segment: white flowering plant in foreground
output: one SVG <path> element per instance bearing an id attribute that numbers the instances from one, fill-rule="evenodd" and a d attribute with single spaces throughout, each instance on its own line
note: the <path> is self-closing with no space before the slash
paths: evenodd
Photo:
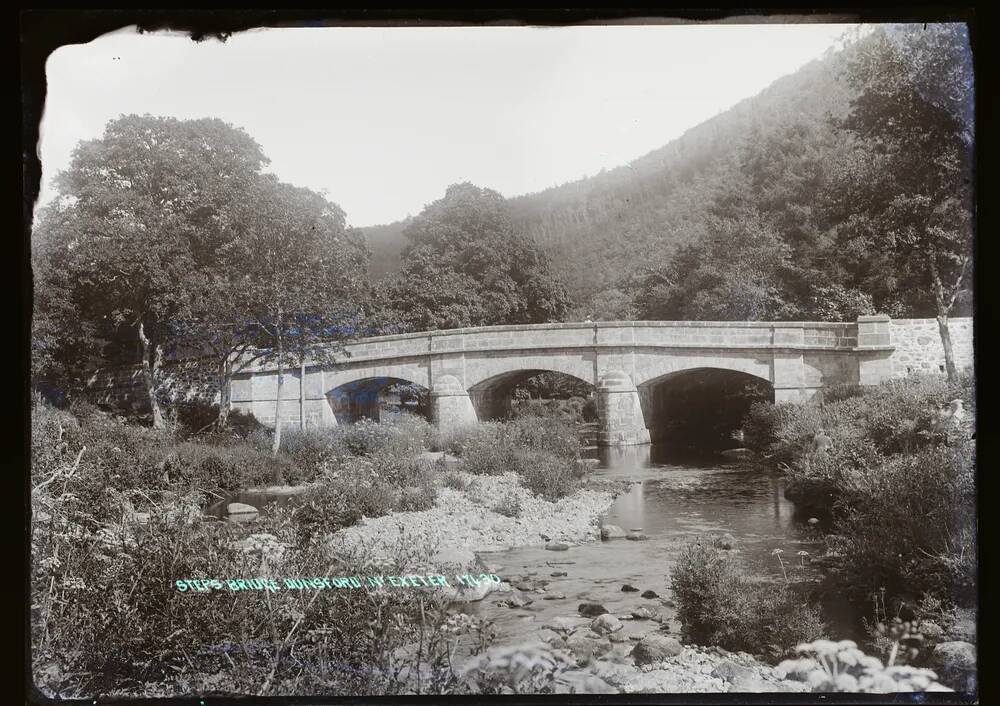
<path id="1" fill-rule="evenodd" d="M 795 651 L 801 655 L 798 659 L 785 660 L 776 668 L 786 678 L 790 677 L 805 681 L 813 692 L 850 692 L 873 693 L 952 691 L 936 681 L 937 675 L 931 670 L 906 666 L 886 666 L 877 658 L 864 654 L 853 641 L 847 640 L 836 642 L 827 639 L 798 645 Z"/>
<path id="2" fill-rule="evenodd" d="M 510 647 L 495 647 L 469 661 L 461 672 L 464 680 L 475 692 L 516 694 L 535 693 L 552 693 L 556 679 L 564 672 L 573 667 L 574 663 L 568 654 L 541 643 L 533 643 Z"/>

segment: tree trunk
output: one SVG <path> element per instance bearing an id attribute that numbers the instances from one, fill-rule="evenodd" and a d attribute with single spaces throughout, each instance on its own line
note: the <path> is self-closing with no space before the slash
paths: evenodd
<path id="1" fill-rule="evenodd" d="M 275 414 L 275 427 L 272 445 L 272 455 L 276 456 L 279 450 L 281 441 L 281 411 L 282 393 L 284 381 L 284 374 L 283 365 L 279 353 L 278 366 L 277 388 Z"/>
<path id="2" fill-rule="evenodd" d="M 165 422 L 156 396 L 156 381 L 162 359 L 162 350 L 158 344 L 154 346 L 145 334 L 144 323 L 140 321 L 138 333 L 142 348 L 142 366 L 144 382 L 151 406 L 153 429 L 165 429 Z"/>
<path id="3" fill-rule="evenodd" d="M 963 278 L 967 260 L 963 260 L 950 300 L 946 300 L 944 287 L 938 267 L 936 250 L 928 247 L 928 261 L 934 292 L 940 336 L 944 353 L 947 377 L 950 383 L 957 380 L 957 369 L 955 364 L 948 323 L 948 315 L 958 293 Z"/>
<path id="4" fill-rule="evenodd" d="M 229 354 L 222 361 L 219 368 L 219 385 L 220 393 L 219 412 L 217 420 L 217 427 L 222 430 L 226 425 L 230 411 L 231 399 L 232 367 Z"/>
<path id="5" fill-rule="evenodd" d="M 300 377 L 299 404 L 300 422 L 299 426 L 300 430 L 305 430 L 305 388 L 306 366 L 304 358 L 303 359 L 300 368 Z"/>
<path id="6" fill-rule="evenodd" d="M 944 353 L 947 377 L 950 382 L 956 381 L 958 376 L 957 369 L 955 364 L 947 314 L 938 313 L 937 320 Z"/>

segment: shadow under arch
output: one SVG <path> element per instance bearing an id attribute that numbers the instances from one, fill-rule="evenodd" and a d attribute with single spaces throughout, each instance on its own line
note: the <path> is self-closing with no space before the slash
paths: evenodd
<path id="1" fill-rule="evenodd" d="M 566 399 L 573 396 L 591 397 L 595 389 L 591 381 L 572 374 L 556 370 L 540 368 L 533 368 L 503 372 L 481 381 L 470 387 L 468 391 L 479 420 L 484 421 L 509 418 L 513 414 L 515 390 L 521 390 L 530 395 L 530 389 L 547 390 L 546 399 Z M 534 386 L 530 383 L 549 378 Z"/>
<path id="2" fill-rule="evenodd" d="M 647 381 L 638 387 L 644 419 L 653 442 L 669 442 L 673 448 L 688 448 L 694 450 L 715 450 L 742 446 L 740 426 L 754 402 L 774 403 L 774 389 L 770 380 L 744 371 L 718 367 L 698 367 L 670 372 Z"/>
<path id="3" fill-rule="evenodd" d="M 326 392 L 326 399 L 332 414 L 337 424 L 352 423 L 364 418 L 376 421 L 387 421 L 393 417 L 405 412 L 414 413 L 429 419 L 429 392 L 426 387 L 407 379 L 389 376 L 371 376 L 342 384 Z"/>

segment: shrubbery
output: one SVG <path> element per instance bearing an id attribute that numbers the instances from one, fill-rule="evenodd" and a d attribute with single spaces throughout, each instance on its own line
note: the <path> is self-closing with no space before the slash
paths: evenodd
<path id="1" fill-rule="evenodd" d="M 758 652 L 766 645 L 788 646 L 822 637 L 825 626 L 818 612 L 794 594 L 788 586 L 747 576 L 734 557 L 723 550 L 715 548 L 707 540 L 688 543 L 682 550 L 671 574 L 671 586 L 677 605 L 677 618 L 681 622 L 683 637 L 697 644 L 719 646 L 732 651 Z"/>
<path id="2" fill-rule="evenodd" d="M 788 498 L 832 517 L 834 533 L 829 541 L 847 585 L 853 587 L 858 602 L 869 600 L 874 592 L 887 591 L 892 604 L 912 603 L 925 593 L 961 605 L 974 604 L 976 579 L 975 442 L 970 438 L 975 411 L 974 389 L 970 376 L 952 383 L 939 376 L 914 376 L 869 387 L 843 386 L 826 391 L 825 402 L 754 407 L 744 431 L 748 444 L 781 464 L 786 473 Z M 941 407 L 953 399 L 963 400 L 967 423 L 946 435 L 940 424 Z M 812 454 L 812 437 L 821 427 L 832 440 L 832 447 L 823 454 Z"/>
<path id="3" fill-rule="evenodd" d="M 461 457 L 463 470 L 478 475 L 498 475 L 514 472 L 520 475 L 525 486 L 537 495 L 549 500 L 555 500 L 570 494 L 578 488 L 585 473 L 578 462 L 581 445 L 575 429 L 552 418 L 522 418 L 506 423 L 485 423 L 463 444 Z"/>

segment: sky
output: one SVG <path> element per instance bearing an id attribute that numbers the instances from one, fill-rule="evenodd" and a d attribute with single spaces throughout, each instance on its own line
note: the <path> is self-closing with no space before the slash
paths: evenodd
<path id="1" fill-rule="evenodd" d="M 40 203 L 53 199 L 52 178 L 68 166 L 77 142 L 100 137 L 107 122 L 125 113 L 151 114 L 186 119 L 216 117 L 248 131 L 271 161 L 267 169 L 286 182 L 320 191 L 346 211 L 349 224 L 360 227 L 391 222 L 419 213 L 426 204 L 442 197 L 448 185 L 468 181 L 509 197 L 534 192 L 622 165 L 659 147 L 825 53 L 851 26 L 834 24 L 723 24 L 544 27 L 381 27 L 261 29 L 233 35 L 226 41 L 195 42 L 178 33 L 138 34 L 132 27 L 52 52 L 46 64 L 48 88 L 38 149 L 43 169 Z"/>

